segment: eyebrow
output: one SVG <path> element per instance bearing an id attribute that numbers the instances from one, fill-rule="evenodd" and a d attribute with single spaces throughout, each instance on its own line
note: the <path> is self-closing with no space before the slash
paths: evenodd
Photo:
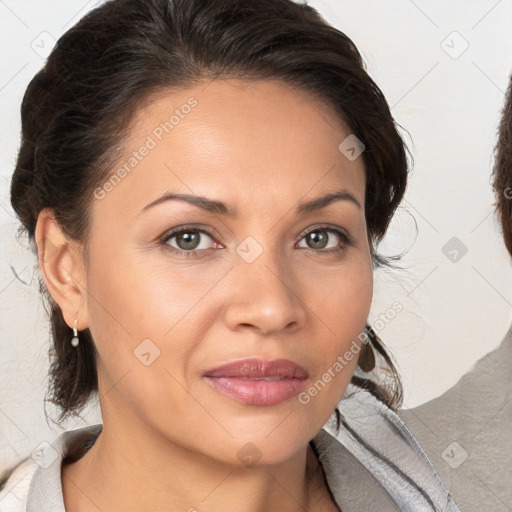
<path id="1" fill-rule="evenodd" d="M 149 210 L 160 204 L 173 200 L 181 200 L 213 214 L 234 217 L 238 215 L 237 210 L 219 201 L 213 200 L 203 196 L 177 193 L 169 191 L 161 196 L 144 207 L 137 215 Z M 351 193 L 343 189 L 332 193 L 306 202 L 300 203 L 296 209 L 296 213 L 301 215 L 317 210 L 321 209 L 336 201 L 347 201 L 352 203 L 361 209 L 361 204 Z"/>

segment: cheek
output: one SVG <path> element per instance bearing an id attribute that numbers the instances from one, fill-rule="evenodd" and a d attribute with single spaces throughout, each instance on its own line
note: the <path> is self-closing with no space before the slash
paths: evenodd
<path id="1" fill-rule="evenodd" d="M 119 335 L 108 341 L 109 345 L 119 344 L 119 339 L 129 338 L 133 344 L 146 338 L 161 339 L 168 336 L 192 311 L 219 278 L 211 272 L 201 272 L 191 267 L 176 268 L 168 264 L 166 259 L 157 255 L 142 256 L 134 254 L 128 250 L 120 250 L 115 253 L 97 252 L 91 260 L 87 284 L 89 321 L 98 333 L 109 332 L 110 337 L 114 332 Z"/>
<path id="2" fill-rule="evenodd" d="M 204 425 L 208 420 L 204 410 L 188 391 L 190 376 L 195 370 L 194 359 L 207 332 L 208 327 L 214 323 L 214 309 L 205 297 L 218 280 L 216 275 L 187 271 L 177 272 L 158 264 L 148 265 L 133 257 L 131 262 L 117 259 L 117 265 L 91 267 L 90 296 L 94 295 L 89 307 L 91 332 L 99 353 L 98 372 L 103 414 L 139 418 L 156 430 L 191 449 L 200 441 L 190 441 L 192 431 L 195 439 L 205 435 L 197 425 Z M 181 421 L 176 420 L 176 410 L 181 416 Z M 205 439 L 204 445 L 211 443 L 211 439 Z"/>
<path id="3" fill-rule="evenodd" d="M 322 287 L 315 286 L 317 299 L 319 324 L 323 325 L 325 334 L 316 347 L 317 364 L 311 385 L 300 398 L 302 403 L 314 408 L 316 414 L 326 420 L 342 398 L 351 379 L 361 350 L 363 335 L 371 305 L 373 290 L 373 278 L 371 260 L 361 255 L 360 259 L 355 260 L 341 269 L 328 280 L 322 281 Z"/>
<path id="4" fill-rule="evenodd" d="M 158 410 L 160 415 L 163 403 L 172 409 L 185 410 L 190 407 L 182 388 L 185 379 L 186 361 L 199 336 L 189 325 L 188 336 L 184 336 L 184 325 L 188 322 L 180 322 L 186 314 L 195 298 L 177 285 L 175 280 L 167 280 L 157 272 L 150 273 L 143 265 L 130 265 L 119 258 L 116 265 L 91 267 L 91 278 L 88 283 L 90 302 L 88 306 L 90 321 L 90 330 L 99 354 L 98 367 L 99 386 L 103 396 L 103 411 L 130 411 L 138 417 L 145 418 L 149 424 Z"/>
<path id="5" fill-rule="evenodd" d="M 165 263 L 165 259 L 140 257 L 119 252 L 115 255 L 95 254 L 91 261 L 88 279 L 88 305 L 89 327 L 99 354 L 99 373 L 103 380 L 105 390 L 114 385 L 124 396 L 127 402 L 139 401 L 142 396 L 160 397 L 165 393 L 179 398 L 183 393 L 178 384 L 187 382 L 187 370 L 209 326 L 215 323 L 216 310 L 208 299 L 217 282 L 229 269 L 219 268 L 209 272 L 199 272 L 191 266 L 178 269 Z M 122 379 L 123 385 L 116 385 Z M 145 399 L 143 405 L 149 402 Z"/>
<path id="6" fill-rule="evenodd" d="M 332 348 L 336 345 L 339 350 L 349 341 L 358 335 L 365 327 L 371 305 L 373 293 L 373 274 L 370 256 L 363 253 L 359 253 L 335 270 L 333 270 L 311 282 L 309 295 L 317 297 L 318 316 L 337 341 Z"/>
<path id="7" fill-rule="evenodd" d="M 363 270 L 356 274 L 354 273 L 347 274 L 335 281 L 326 288 L 323 289 L 323 293 L 321 299 L 322 309 L 333 324 L 337 331 L 340 332 L 340 325 L 346 325 L 359 324 L 366 321 L 370 308 L 373 294 L 373 277 L 372 277 L 371 269 L 367 271 Z M 342 332 L 347 329 L 341 329 Z"/>

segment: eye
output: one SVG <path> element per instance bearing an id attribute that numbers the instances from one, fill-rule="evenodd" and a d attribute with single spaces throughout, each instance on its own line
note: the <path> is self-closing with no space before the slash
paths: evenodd
<path id="1" fill-rule="evenodd" d="M 218 245 L 214 238 L 214 234 L 205 228 L 199 228 L 183 226 L 166 234 L 161 241 L 162 244 L 166 244 L 177 253 L 189 253 L 194 256 L 197 251 L 202 251 L 214 248 Z M 188 258 L 189 254 L 185 254 Z"/>
<path id="2" fill-rule="evenodd" d="M 305 242 L 308 244 L 307 249 L 320 250 L 323 252 L 331 252 L 331 250 L 343 250 L 348 246 L 352 246 L 353 244 L 351 237 L 346 233 L 339 229 L 327 226 L 318 227 L 318 226 L 304 233 L 301 242 Z"/>
<path id="3" fill-rule="evenodd" d="M 216 241 L 214 233 L 207 228 L 190 226 L 180 226 L 163 235 L 161 239 L 160 243 L 177 255 L 184 258 L 199 257 L 212 249 L 222 248 L 223 246 Z M 352 238 L 347 233 L 340 229 L 329 226 L 316 226 L 302 235 L 299 244 L 304 242 L 308 245 L 301 247 L 318 252 L 328 253 L 345 250 L 349 246 L 353 246 Z"/>

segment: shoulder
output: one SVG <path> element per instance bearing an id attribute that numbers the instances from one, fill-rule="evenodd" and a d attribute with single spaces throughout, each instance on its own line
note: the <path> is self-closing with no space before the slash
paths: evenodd
<path id="1" fill-rule="evenodd" d="M 27 457 L 4 471 L 0 475 L 0 509 L 3 512 L 24 512 L 30 485 L 33 476 L 36 470 L 39 466 L 34 459 Z"/>
<path id="2" fill-rule="evenodd" d="M 485 356 L 449 390 L 428 402 L 414 408 L 402 410 L 398 413 L 418 440 L 462 508 L 472 508 L 476 510 L 500 510 L 505 503 L 512 503 L 511 468 L 512 444 L 506 441 L 510 437 L 512 384 L 510 365 L 512 358 L 512 327 L 499 347 Z"/>
<path id="3" fill-rule="evenodd" d="M 373 512 L 398 512 L 399 510 L 395 501 L 373 474 L 362 464 L 360 460 L 341 443 L 323 428 L 315 437 L 311 443 L 316 452 L 323 469 L 327 484 L 331 493 L 341 510 Z"/>
<path id="4" fill-rule="evenodd" d="M 46 447 L 36 451 L 30 456 L 20 461 L 5 471 L 0 472 L 0 512 L 25 512 L 25 510 L 43 510 L 62 510 L 61 464 L 65 457 L 76 461 L 93 445 L 103 426 L 99 424 L 63 432 L 50 444 L 46 443 Z"/>
<path id="5" fill-rule="evenodd" d="M 415 438 L 397 414 L 367 391 L 350 385 L 344 398 L 338 406 L 342 417 L 341 427 L 338 432 L 332 420 L 323 427 L 347 448 L 372 474 L 384 487 L 403 511 L 435 511 L 458 512 L 458 508 L 453 501 L 432 464 Z"/>

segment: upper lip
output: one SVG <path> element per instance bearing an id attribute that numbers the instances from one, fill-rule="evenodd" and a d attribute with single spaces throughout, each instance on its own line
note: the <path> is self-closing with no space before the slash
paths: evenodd
<path id="1" fill-rule="evenodd" d="M 288 378 L 306 379 L 308 375 L 307 371 L 301 366 L 291 360 L 283 359 L 268 360 L 257 358 L 248 358 L 224 364 L 205 372 L 204 376 L 209 377 L 240 378 L 253 379 L 273 377 L 278 377 L 283 379 Z"/>

